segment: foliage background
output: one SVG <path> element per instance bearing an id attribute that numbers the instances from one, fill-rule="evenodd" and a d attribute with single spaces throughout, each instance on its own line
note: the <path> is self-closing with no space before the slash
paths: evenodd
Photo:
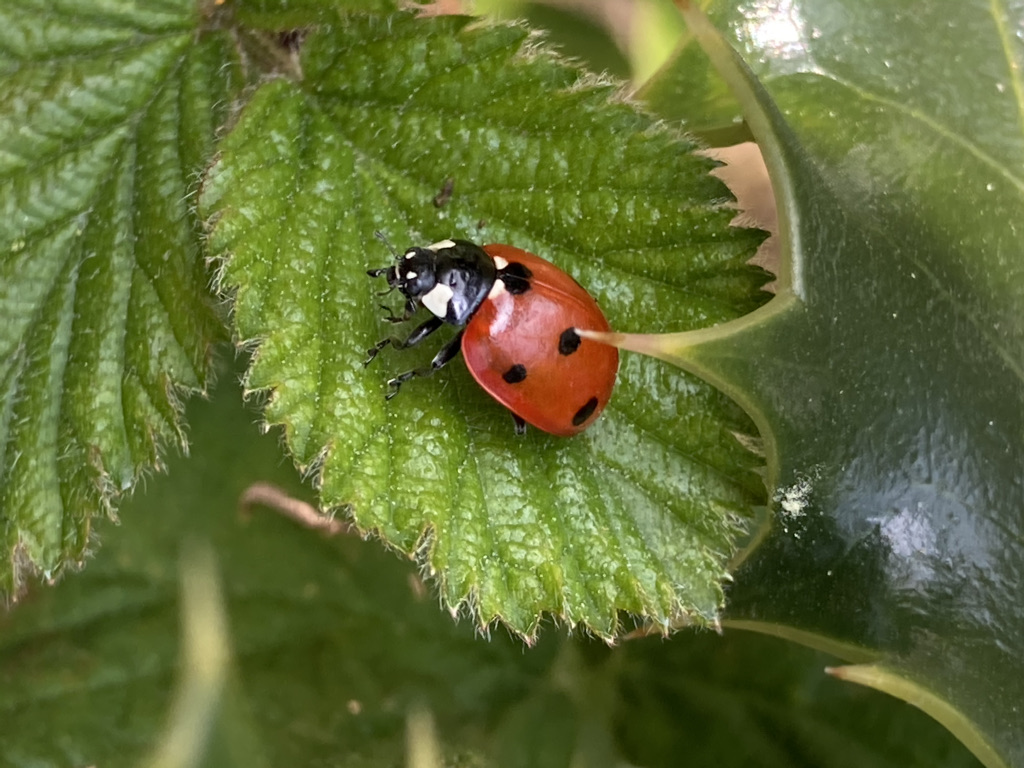
<path id="1" fill-rule="evenodd" d="M 281 451 L 281 435 L 257 438 L 229 383 L 238 375 L 222 364 L 217 399 L 190 405 L 191 461 L 170 460 L 172 475 L 153 479 L 120 509 L 121 526 L 101 525 L 87 570 L 49 590 L 38 586 L 3 620 L 0 647 L 2 759 L 13 765 L 161 762 L 375 764 L 403 760 L 406 724 L 421 724 L 408 744 L 455 764 L 637 763 L 651 765 L 730 760 L 745 764 L 970 765 L 975 759 L 935 723 L 902 704 L 821 676 L 822 655 L 734 631 L 631 640 L 614 649 L 546 626 L 532 649 L 495 628 L 489 644 L 439 611 L 406 564 L 374 544 L 346 537 L 325 541 L 268 514 L 243 525 L 234 513 L 239 491 L 251 481 L 273 479 L 303 494 Z M 774 528 L 731 592 L 733 619 L 764 619 L 820 636 L 846 655 L 888 653 L 898 676 L 909 670 L 973 720 L 957 731 L 993 764 L 1018 763 L 1019 675 L 976 676 L 969 685 L 914 664 L 916 649 L 982 650 L 973 663 L 992 673 L 1013 656 L 1019 625 L 1020 483 L 1014 403 L 1019 399 L 1019 238 L 1013 238 L 1019 202 L 1020 8 L 964 3 L 956 20 L 942 10 L 807 1 L 796 8 L 762 3 L 739 4 L 716 14 L 798 130 L 790 135 L 762 100 L 767 145 L 783 194 L 783 233 L 793 255 L 815 255 L 827 274 L 783 269 L 783 285 L 810 286 L 817 329 L 842 316 L 847 354 L 835 357 L 837 336 L 787 335 L 782 312 L 745 337 L 703 339 L 692 354 L 669 342 L 661 353 L 716 379 L 787 445 L 807 426 L 806 411 L 763 407 L 785 375 L 756 378 L 721 363 L 747 346 L 743 361 L 781 361 L 831 392 L 849 385 L 897 425 L 919 423 L 933 436 L 934 412 L 981 419 L 941 450 L 920 455 L 967 462 L 958 476 L 940 461 L 924 473 L 941 498 L 964 502 L 953 516 L 921 515 L 942 537 L 901 560 L 873 560 L 891 541 L 870 536 L 898 516 L 866 506 L 835 517 L 835 486 L 813 502 L 828 515 Z M 282 10 L 268 3 L 240 7 L 245 32 L 233 35 L 216 5 L 183 22 L 175 7 L 2 4 L 2 70 L 10 81 L 3 105 L 4 294 L 3 533 L 17 560 L 56 574 L 66 553 L 84 553 L 92 520 L 178 437 L 180 388 L 206 387 L 210 347 L 223 333 L 207 300 L 194 195 L 223 123 L 234 126 L 246 68 L 292 74 L 298 62 L 285 46 L 255 31 L 322 17 L 328 6 L 308 1 Z M 644 90 L 652 107 L 710 139 L 741 134 L 736 103 L 692 44 Z M 227 617 L 229 629 L 204 642 L 177 642 L 180 562 L 188 563 L 180 600 L 186 612 Z M 189 724 L 179 703 L 197 698 L 218 713 L 209 745 L 178 740 Z M 904 451 L 859 477 L 854 496 L 880 479 L 896 488 L 909 467 L 915 490 L 921 474 Z M 814 462 L 785 449 L 775 470 L 787 493 Z M 921 44 L 942 23 L 960 28 L 955 56 Z M 289 422 L 284 438 L 302 464 L 313 464 L 319 446 L 296 450 L 302 421 Z M 935 557 L 941 578 L 894 590 L 919 568 Z M 998 455 L 991 483 L 978 484 L 974 458 Z M 817 421 L 836 447 L 855 421 Z M 532 608 L 513 618 L 516 595 L 495 612 L 528 630 Z M 904 381 L 911 398 L 889 398 L 870 383 Z M 232 662 L 213 675 L 218 643 L 232 647 Z M 917 268 L 932 278 L 923 291 L 906 290 Z M 809 20 L 806 38 L 786 39 L 794 19 Z M 217 566 L 204 565 L 202 553 L 202 539 L 214 543 Z M 875 322 L 886 313 L 905 322 L 886 332 Z M 930 643 L 921 643 L 919 616 L 927 616 Z M 838 263 L 820 257 L 835 251 L 856 255 Z M 971 556 L 986 567 L 963 576 Z M 729 408 L 712 392 L 707 407 Z M 867 360 L 870 376 L 849 375 Z"/>

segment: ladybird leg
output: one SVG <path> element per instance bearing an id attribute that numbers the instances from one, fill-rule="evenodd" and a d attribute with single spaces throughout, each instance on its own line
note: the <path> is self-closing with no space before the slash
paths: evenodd
<path id="1" fill-rule="evenodd" d="M 385 310 L 388 314 L 384 319 L 392 323 L 399 323 L 407 321 L 415 312 L 417 308 L 417 304 L 413 300 L 409 299 L 405 304 L 404 310 L 402 315 L 396 315 L 391 308 L 381 304 L 381 309 Z"/>
<path id="2" fill-rule="evenodd" d="M 515 423 L 515 434 L 519 436 L 526 434 L 527 428 L 527 424 L 525 420 L 516 414 L 510 412 Z"/>
<path id="3" fill-rule="evenodd" d="M 430 335 L 443 326 L 444 322 L 443 318 L 432 317 L 416 328 L 404 341 L 393 338 L 389 342 L 397 349 L 403 349 L 417 345 Z"/>
<path id="4" fill-rule="evenodd" d="M 368 365 L 384 347 L 390 344 L 396 349 L 402 349 L 416 345 L 444 324 L 443 319 L 432 317 L 419 326 L 404 340 L 394 337 L 389 337 L 380 341 L 367 351 L 368 358 L 364 361 L 364 366 Z"/>
<path id="5" fill-rule="evenodd" d="M 378 295 L 382 296 L 390 294 L 395 288 L 395 280 L 394 267 L 384 267 L 367 270 L 366 274 L 372 278 L 377 278 L 382 276 L 386 276 L 389 287 L 383 291 L 379 292 Z"/>
<path id="6" fill-rule="evenodd" d="M 388 385 L 394 388 L 385 398 L 390 400 L 397 394 L 401 385 L 405 382 L 416 377 L 428 377 L 444 366 L 458 355 L 461 348 L 461 339 L 464 331 L 460 332 L 442 347 L 432 360 L 429 366 L 405 372 L 388 381 Z"/>

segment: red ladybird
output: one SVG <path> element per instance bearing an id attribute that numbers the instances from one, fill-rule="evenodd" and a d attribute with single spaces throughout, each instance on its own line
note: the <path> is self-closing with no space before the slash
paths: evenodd
<path id="1" fill-rule="evenodd" d="M 418 344 L 446 322 L 463 329 L 435 355 L 430 366 L 403 373 L 387 382 L 393 388 L 387 397 L 394 397 L 403 382 L 418 376 L 429 376 L 462 352 L 473 378 L 492 396 L 511 411 L 519 434 L 527 423 L 552 434 L 567 436 L 579 433 L 595 421 L 610 399 L 618 368 L 618 351 L 613 347 L 580 337 L 576 330 L 610 331 L 610 326 L 594 299 L 569 275 L 542 258 L 513 246 L 492 244 L 481 247 L 468 241 L 451 239 L 425 247 L 413 247 L 396 258 L 396 265 L 368 271 L 371 277 L 385 276 L 391 288 L 398 288 L 406 298 L 404 314 L 387 318 L 393 322 L 407 321 L 421 304 L 434 315 L 403 340 L 391 336 L 368 350 L 367 364 L 388 344 L 400 349 Z"/>

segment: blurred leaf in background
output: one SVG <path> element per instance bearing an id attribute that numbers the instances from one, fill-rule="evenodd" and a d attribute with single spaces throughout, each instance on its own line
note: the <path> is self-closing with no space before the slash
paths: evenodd
<path id="1" fill-rule="evenodd" d="M 170 458 L 170 475 L 155 478 L 123 508 L 124 524 L 101 526 L 102 546 L 85 570 L 52 587 L 37 586 L 19 608 L 0 620 L 0 764 L 7 766 L 137 765 L 162 738 L 180 671 L 180 553 L 210 546 L 224 597 L 233 661 L 205 761 L 207 766 L 312 765 L 401 765 L 407 712 L 428 707 L 448 765 L 567 766 L 574 757 L 591 764 L 678 765 L 681 754 L 698 764 L 860 766 L 970 766 L 973 758 L 936 724 L 901 702 L 827 678 L 822 672 L 827 656 L 747 633 L 682 632 L 669 641 L 653 638 L 625 642 L 616 648 L 549 629 L 532 649 L 499 629 L 482 638 L 470 622 L 453 622 L 419 582 L 414 567 L 372 542 L 345 535 L 329 538 L 257 507 L 249 519 L 238 513 L 238 498 L 252 482 L 268 482 L 308 500 L 311 496 L 281 453 L 279 433 L 258 436 L 253 411 L 238 409 L 239 391 L 225 374 L 216 399 L 191 403 L 192 458 Z"/>

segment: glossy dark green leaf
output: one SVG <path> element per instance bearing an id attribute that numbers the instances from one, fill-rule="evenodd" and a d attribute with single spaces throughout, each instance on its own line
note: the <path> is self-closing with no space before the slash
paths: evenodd
<path id="1" fill-rule="evenodd" d="M 716 382 L 752 414 L 766 440 L 776 515 L 763 540 L 736 575 L 729 613 L 781 634 L 835 649 L 860 647 L 877 661 L 849 674 L 917 703 L 953 730 L 987 765 L 1024 765 L 1024 604 L 1020 599 L 1024 566 L 1024 490 L 1021 470 L 1024 394 L 1024 249 L 1020 229 L 1022 203 L 1024 15 L 1019 7 L 985 3 L 814 2 L 743 3 L 732 12 L 729 34 L 768 88 L 764 94 L 706 28 L 700 28 L 763 145 L 780 202 L 785 255 L 778 298 L 738 324 L 658 343 L 663 353 Z M 957 29 L 956 35 L 934 37 L 936 29 Z"/>
<path id="2" fill-rule="evenodd" d="M 694 146 L 618 101 L 615 90 L 531 47 L 523 28 L 467 26 L 467 19 L 359 18 L 309 37 L 302 50 L 302 82 L 271 82 L 253 96 L 207 177 L 200 205 L 213 221 L 212 249 L 229 260 L 221 279 L 236 295 L 234 316 L 240 339 L 260 343 L 246 386 L 270 391 L 267 421 L 282 425 L 298 464 L 317 469 L 323 500 L 406 552 L 417 552 L 452 610 L 469 609 L 483 625 L 500 618 L 517 631 L 532 636 L 543 611 L 611 636 L 624 609 L 663 624 L 683 614 L 702 622 L 715 620 L 733 538 L 761 492 L 756 459 L 737 439 L 751 427 L 719 394 L 659 363 L 633 355 L 623 359 L 617 394 L 596 427 L 570 441 L 533 431 L 517 440 L 508 414 L 474 384 L 460 361 L 428 381 L 410 381 L 395 400 L 384 402 L 388 377 L 430 359 L 433 348 L 402 356 L 388 349 L 366 370 L 363 351 L 395 328 L 381 321 L 379 289 L 364 272 L 392 258 L 371 233 L 380 228 L 400 247 L 455 236 L 514 244 L 549 257 L 594 292 L 615 326 L 656 330 L 712 325 L 757 307 L 763 273 L 744 265 L 761 234 L 730 228 L 725 189 L 706 173 L 712 165 L 690 153 Z M 441 209 L 432 202 L 450 178 L 454 194 Z"/>
<path id="3" fill-rule="evenodd" d="M 67 562 L 81 559 L 94 517 L 110 513 L 112 500 L 132 487 L 142 471 L 161 464 L 161 450 L 170 443 L 183 444 L 178 396 L 206 386 L 209 346 L 220 330 L 211 306 L 190 195 L 212 148 L 213 129 L 222 119 L 233 76 L 233 56 L 222 35 L 196 36 L 203 19 L 191 2 L 166 2 L 143 8 L 129 4 L 7 2 L 0 7 L 0 369 L 0 595 L 18 591 L 29 571 L 55 576 Z"/>

